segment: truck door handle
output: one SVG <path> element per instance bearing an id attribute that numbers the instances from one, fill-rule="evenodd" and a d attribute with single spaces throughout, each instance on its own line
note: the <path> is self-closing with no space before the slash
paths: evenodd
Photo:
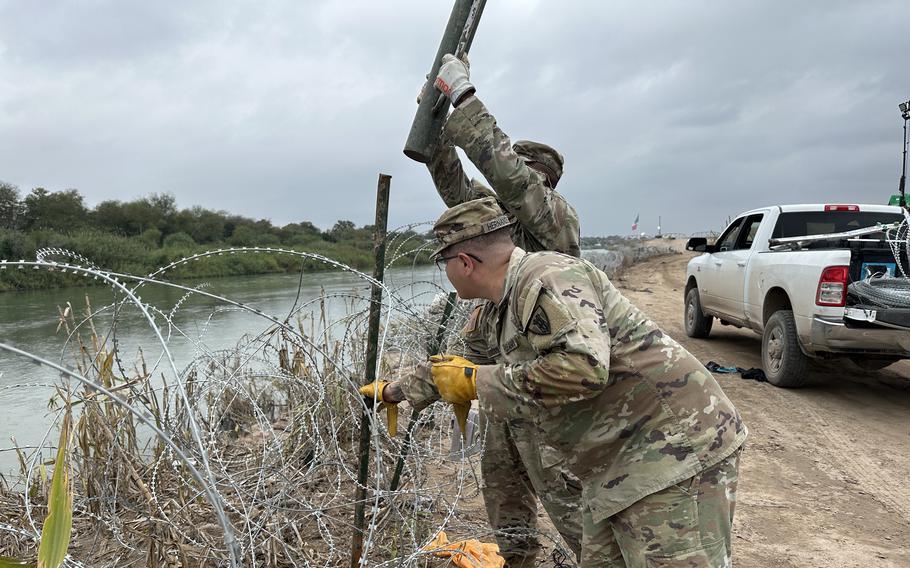
<path id="1" fill-rule="evenodd" d="M 746 261 L 738 261 L 737 264 L 740 267 L 745 267 L 746 263 Z"/>
<path id="2" fill-rule="evenodd" d="M 722 266 L 722 261 L 715 261 L 715 265 L 719 267 L 720 266 Z"/>

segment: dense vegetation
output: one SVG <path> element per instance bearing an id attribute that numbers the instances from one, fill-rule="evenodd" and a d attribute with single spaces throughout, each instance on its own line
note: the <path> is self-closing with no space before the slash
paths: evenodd
<path id="1" fill-rule="evenodd" d="M 178 210 L 174 196 L 167 194 L 155 194 L 129 202 L 113 200 L 103 201 L 93 208 L 87 207 L 81 194 L 75 189 L 54 192 L 38 187 L 22 198 L 17 186 L 0 182 L 0 260 L 34 260 L 36 251 L 48 247 L 62 248 L 82 254 L 103 270 L 142 275 L 194 253 L 222 247 L 259 246 L 286 248 L 317 253 L 357 268 L 370 268 L 373 262 L 372 226 L 357 227 L 352 221 L 340 220 L 327 232 L 306 221 L 275 227 L 268 219 L 257 220 L 200 207 Z M 190 263 L 171 273 L 169 277 L 204 277 L 298 271 L 302 268 L 300 259 L 285 255 L 264 253 L 212 257 L 201 262 Z M 0 273 L 0 290 L 45 288 L 85 282 L 84 279 L 31 270 L 5 270 Z M 323 263 L 308 261 L 304 268 L 314 270 L 328 268 Z M 425 242 L 421 237 L 410 241 L 416 246 Z"/>

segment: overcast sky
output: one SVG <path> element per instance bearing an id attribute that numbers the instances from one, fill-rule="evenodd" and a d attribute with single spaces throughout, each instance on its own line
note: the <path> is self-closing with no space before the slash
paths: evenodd
<path id="1" fill-rule="evenodd" d="M 106 1 L 35 2 L 0 0 L 0 179 L 22 188 L 79 189 L 91 207 L 106 199 L 131 200 L 157 191 L 175 194 L 179 207 L 199 205 L 283 224 L 307 219 L 326 229 L 339 219 L 372 224 L 378 173 L 392 174 L 391 225 L 434 219 L 443 209 L 424 166 L 405 158 L 401 151 L 416 107 L 414 99 L 433 58 L 453 3 L 449 0 L 237 1 L 154 2 Z M 577 1 L 489 0 L 471 54 L 473 83 L 507 135 L 546 142 L 563 151 L 567 164 L 559 189 L 580 212 L 582 235 L 623 234 L 640 212 L 642 230 L 654 232 L 660 214 L 665 232 L 719 229 L 728 215 L 765 204 L 803 202 L 885 202 L 898 186 L 902 132 L 898 103 L 910 97 L 906 1 Z"/>

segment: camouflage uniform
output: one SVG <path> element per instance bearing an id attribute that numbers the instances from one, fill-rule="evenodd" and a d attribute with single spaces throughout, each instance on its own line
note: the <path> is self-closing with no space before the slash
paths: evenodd
<path id="1" fill-rule="evenodd" d="M 427 165 L 439 193 L 447 207 L 484 197 L 495 196 L 506 213 L 514 217 L 517 222 L 513 227 L 513 243 L 528 251 L 556 251 L 578 257 L 580 253 L 580 234 L 577 214 L 564 197 L 550 187 L 545 175 L 529 167 L 526 162 L 530 150 L 539 150 L 546 147 L 525 141 L 517 141 L 513 146 L 508 136 L 499 129 L 494 118 L 477 96 L 471 96 L 452 111 L 444 128 L 438 151 Z M 471 161 L 485 177 L 493 191 L 476 180 L 470 180 L 463 170 L 454 146 L 462 148 Z M 538 159 L 558 176 L 562 174 L 560 161 L 545 154 Z"/>
<path id="2" fill-rule="evenodd" d="M 615 289 L 604 274 L 586 261 L 553 252 L 528 253 L 517 247 L 511 257 L 502 301 L 484 303 L 479 318 L 497 321 L 498 363 L 478 372 L 477 389 L 482 408 L 499 417 L 534 425 L 539 436 L 565 459 L 565 465 L 582 483 L 584 525 L 582 566 L 676 566 L 711 567 L 728 565 L 738 454 L 747 432 L 738 413 L 709 372 L 695 358 L 662 331 Z"/>
<path id="3" fill-rule="evenodd" d="M 476 96 L 471 96 L 451 112 L 445 126 L 437 153 L 427 165 L 439 194 L 448 207 L 483 197 L 495 196 L 505 211 L 517 221 L 512 227 L 512 240 L 529 251 L 552 250 L 580 256 L 578 216 L 564 197 L 551 188 L 547 176 L 527 166 L 526 160 L 532 157 L 558 178 L 562 175 L 562 157 L 549 147 L 526 141 L 517 141 L 514 145 L 498 127 L 494 118 Z M 485 436 L 485 451 L 481 459 L 484 500 L 491 525 L 497 532 L 500 549 L 511 565 L 520 565 L 522 557 L 532 558 L 540 548 L 535 533 L 537 522 L 536 494 L 566 542 L 576 555 L 580 554 L 582 529 L 580 510 L 581 494 L 578 482 L 562 465 L 562 460 L 553 449 L 539 443 L 532 428 L 518 420 L 500 420 L 480 410 Z M 489 331 L 495 320 L 477 322 L 475 312 L 464 340 L 467 348 L 464 356 L 476 363 L 492 363 L 496 355 L 495 338 Z M 454 146 L 462 148 L 495 191 L 466 176 Z"/>

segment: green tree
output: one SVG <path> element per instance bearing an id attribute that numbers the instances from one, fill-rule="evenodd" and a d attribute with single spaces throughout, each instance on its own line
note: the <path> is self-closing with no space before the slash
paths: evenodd
<path id="1" fill-rule="evenodd" d="M 157 228 L 160 221 L 157 217 L 157 213 L 148 201 L 143 199 L 131 202 L 124 203 L 125 225 L 125 234 L 130 236 L 142 234 L 146 230 L 150 228 Z"/>
<path id="2" fill-rule="evenodd" d="M 346 220 L 339 220 L 334 225 L 325 235 L 327 240 L 331 242 L 342 242 L 346 240 L 349 240 L 355 237 L 356 226 L 352 221 Z"/>
<path id="3" fill-rule="evenodd" d="M 188 210 L 182 210 L 176 213 L 166 232 L 183 232 L 189 234 L 199 244 L 222 242 L 226 233 L 227 213 L 211 211 L 198 206 L 194 207 Z"/>
<path id="4" fill-rule="evenodd" d="M 158 194 L 153 193 L 146 199 L 154 213 L 155 218 L 161 223 L 165 223 L 177 213 L 176 200 L 174 196 L 168 193 Z M 158 225 L 159 230 L 165 227 Z"/>
<path id="5" fill-rule="evenodd" d="M 356 229 L 356 225 L 352 221 L 346 220 L 338 220 L 330 231 L 337 237 L 340 237 L 349 234 Z"/>
<path id="6" fill-rule="evenodd" d="M 163 233 L 178 232 L 182 228 L 174 226 L 174 218 L 177 213 L 174 196 L 167 194 L 151 194 L 150 196 L 126 203 L 114 200 L 109 200 L 99 203 L 91 213 L 92 224 L 99 229 L 107 232 L 111 232 L 127 236 L 138 236 L 150 229 L 157 229 Z M 189 221 L 187 228 L 193 223 Z"/>
<path id="7" fill-rule="evenodd" d="M 225 229 L 225 213 L 213 211 L 197 206 L 190 210 L 193 219 L 193 223 L 188 232 L 196 242 L 202 244 L 219 242 L 223 240 Z"/>
<path id="8" fill-rule="evenodd" d="M 34 189 L 24 200 L 25 209 L 24 214 L 25 221 L 24 226 L 28 229 L 38 229 L 45 228 L 68 232 L 85 225 L 88 214 L 83 197 L 75 188 L 58 192 L 50 192 L 40 187 Z"/>
<path id="9" fill-rule="evenodd" d="M 240 225 L 234 230 L 232 235 L 228 238 L 227 242 L 234 246 L 250 246 L 258 244 L 257 241 L 257 233 L 248 225 Z"/>
<path id="10" fill-rule="evenodd" d="M 169 194 L 152 194 L 147 197 L 126 204 L 131 234 L 140 234 L 149 229 L 154 228 L 164 231 L 168 226 L 171 219 L 177 212 L 175 198 Z"/>
<path id="11" fill-rule="evenodd" d="M 121 202 L 116 200 L 106 200 L 98 204 L 91 213 L 90 217 L 92 225 L 98 229 L 107 232 L 125 235 L 129 235 L 129 225 L 127 213 L 125 205 Z"/>
<path id="12" fill-rule="evenodd" d="M 322 233 L 319 228 L 309 221 L 302 221 L 304 222 L 288 224 L 276 231 L 276 232 L 282 243 L 290 245 L 303 245 L 322 240 Z"/>
<path id="13" fill-rule="evenodd" d="M 0 181 L 0 228 L 15 229 L 19 224 L 22 206 L 20 199 L 19 188 L 15 185 Z"/>

